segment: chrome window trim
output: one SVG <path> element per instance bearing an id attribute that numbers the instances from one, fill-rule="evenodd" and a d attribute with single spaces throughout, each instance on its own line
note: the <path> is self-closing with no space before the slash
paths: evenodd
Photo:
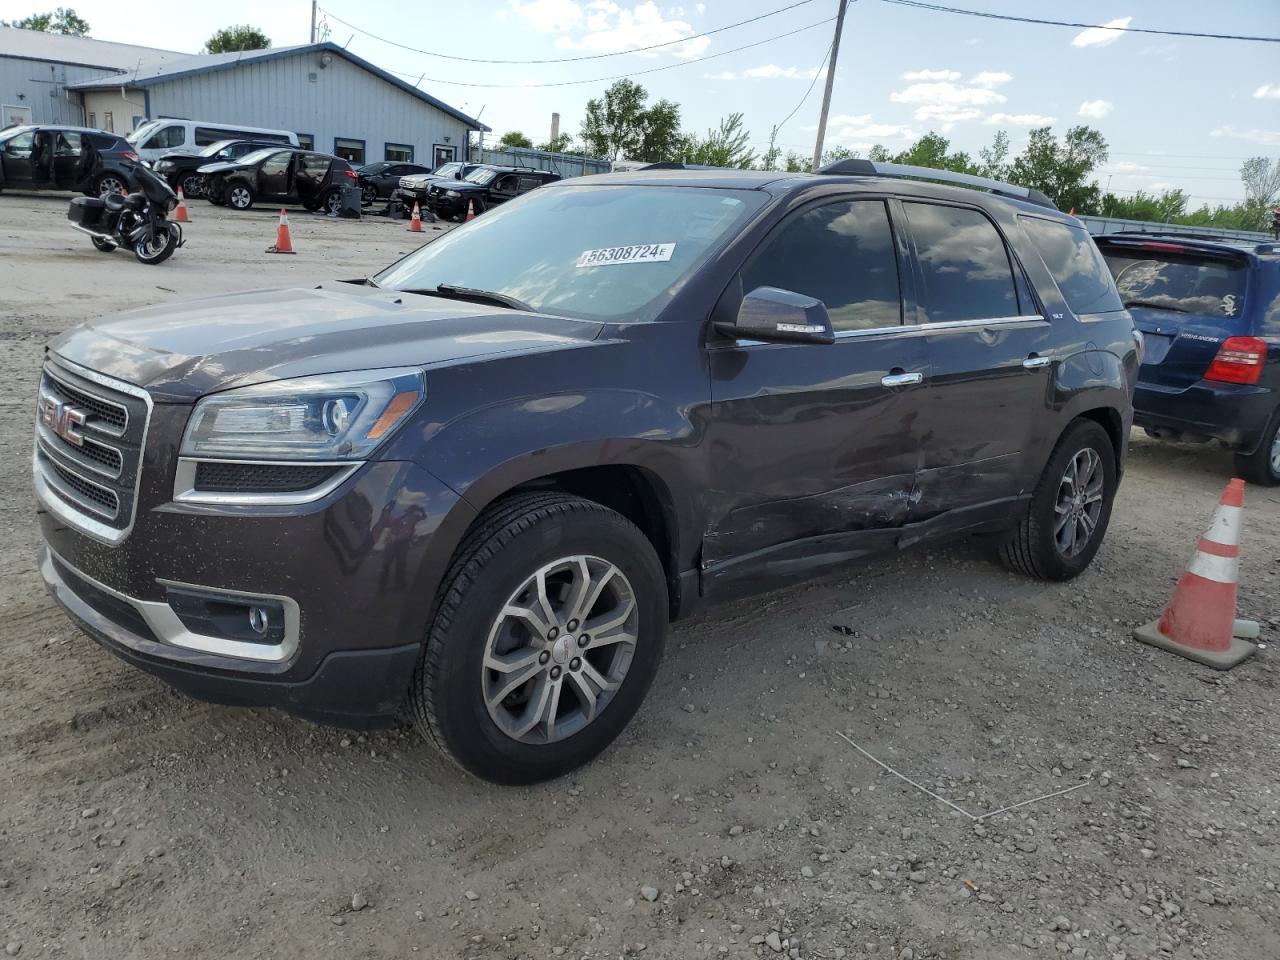
<path id="1" fill-rule="evenodd" d="M 200 458 L 180 457 L 176 468 L 173 498 L 175 502 L 222 505 L 293 505 L 310 503 L 323 498 L 338 488 L 363 465 L 365 461 L 308 461 L 252 460 L 221 458 Z M 276 493 L 248 493 L 200 491 L 195 490 L 196 473 L 199 463 L 231 463 L 250 466 L 294 466 L 343 468 L 321 484 L 305 490 Z"/>
<path id="2" fill-rule="evenodd" d="M 285 636 L 279 645 L 258 644 L 208 636 L 190 631 L 166 602 L 139 600 L 108 586 L 84 573 L 49 548 L 49 554 L 74 574 L 103 592 L 133 607 L 158 637 L 171 646 L 237 659 L 277 663 L 288 660 L 298 648 L 300 639 L 300 610 L 296 601 L 287 596 L 233 590 L 158 578 L 156 582 L 163 586 L 185 588 L 244 599 L 268 599 L 280 602 L 285 612 Z"/>
<path id="3" fill-rule="evenodd" d="M 1042 321 L 1046 320 L 1041 314 L 1003 317 L 904 325 L 888 327 L 870 328 L 863 330 L 854 330 L 836 331 L 835 336 L 839 339 L 907 332 L 911 333 L 965 329 L 976 327 Z"/>
<path id="4" fill-rule="evenodd" d="M 76 511 L 60 500 L 44 477 L 39 465 L 39 450 L 33 449 L 32 459 L 33 483 L 38 503 L 69 526 L 109 546 L 118 546 L 131 533 L 136 521 L 141 480 L 151 417 L 154 404 L 150 394 L 143 388 L 94 371 L 51 353 L 42 368 L 46 374 L 50 365 L 63 367 L 84 379 L 138 398 L 144 402 L 146 411 L 139 441 L 139 454 L 128 524 L 122 528 L 115 528 L 99 522 Z M 128 412 L 126 408 L 126 432 L 128 427 Z"/>

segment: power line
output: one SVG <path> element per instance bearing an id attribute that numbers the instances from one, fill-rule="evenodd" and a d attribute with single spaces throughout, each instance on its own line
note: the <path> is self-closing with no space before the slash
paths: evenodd
<path id="1" fill-rule="evenodd" d="M 594 60 L 654 50 L 707 37 L 759 21 L 813 2 L 815 0 L 800 0 L 791 4 L 756 16 L 697 34 L 675 40 L 615 52 L 549 59 L 497 59 L 475 58 L 449 54 L 410 46 L 365 30 L 340 18 L 328 10 L 324 10 L 325 15 L 339 23 L 366 36 L 398 48 L 425 55 L 454 61 L 485 64 L 507 64 L 518 65 L 567 63 Z"/>
<path id="2" fill-rule="evenodd" d="M 470 83 L 393 71 L 388 71 L 404 78 L 462 87 L 488 88 L 527 89 L 593 84 L 653 73 L 704 62 L 766 44 L 822 26 L 835 20 L 834 16 L 797 29 L 752 43 L 702 57 L 692 58 L 661 66 L 609 76 L 589 79 L 541 83 Z"/>
<path id="3" fill-rule="evenodd" d="M 788 115 L 773 128 L 774 136 L 794 116 L 807 100 L 815 87 L 818 77 L 822 75 L 822 68 L 826 63 L 834 44 L 834 40 L 828 44 L 819 66 L 806 91 L 800 100 Z"/>
<path id="4" fill-rule="evenodd" d="M 919 0 L 880 0 L 883 2 L 935 12 L 958 14 L 990 19 L 1025 23 L 1087 29 L 1099 29 L 1112 31 L 1170 36 L 1280 43 L 1280 37 L 1273 37 L 1234 35 L 1128 27 L 1120 27 L 1103 24 L 1080 23 L 1041 19 L 956 8 L 923 2 Z"/>

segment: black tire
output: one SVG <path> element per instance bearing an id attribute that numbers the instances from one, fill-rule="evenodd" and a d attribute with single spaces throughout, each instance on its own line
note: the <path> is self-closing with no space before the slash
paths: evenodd
<path id="1" fill-rule="evenodd" d="M 642 703 L 660 662 L 669 615 L 664 571 L 653 548 L 643 533 L 625 518 L 597 503 L 561 494 L 529 494 L 504 500 L 482 513 L 459 548 L 442 583 L 411 693 L 411 711 L 416 728 L 452 761 L 478 777 L 501 784 L 529 784 L 560 776 L 592 759 L 615 739 Z M 639 618 L 633 652 L 619 687 L 595 718 L 570 735 L 552 742 L 528 743 L 512 738 L 496 723 L 486 707 L 482 685 L 485 645 L 498 613 L 509 597 L 539 568 L 562 557 L 580 554 L 600 558 L 616 566 L 631 586 Z"/>
<path id="2" fill-rule="evenodd" d="M 341 210 L 342 200 L 340 191 L 336 189 L 331 189 L 324 194 L 320 199 L 319 208 L 323 209 L 326 215 L 333 216 L 337 216 Z"/>
<path id="3" fill-rule="evenodd" d="M 1002 562 L 1010 569 L 1041 580 L 1064 581 L 1074 578 L 1086 569 L 1100 546 L 1108 526 L 1117 486 L 1116 457 L 1111 438 L 1103 427 L 1094 421 L 1082 419 L 1073 422 L 1057 443 L 1034 490 L 1026 513 L 1004 541 L 999 551 Z M 1099 458 L 1102 482 L 1100 508 L 1091 532 L 1079 551 L 1069 555 L 1062 550 L 1055 530 L 1060 496 L 1065 480 L 1064 475 L 1076 457 L 1090 449 Z"/>
<path id="4" fill-rule="evenodd" d="M 1256 450 L 1251 454 L 1235 454 L 1234 463 L 1236 473 L 1248 481 L 1263 486 L 1280 486 L 1280 409 L 1273 416 Z"/>
<path id="5" fill-rule="evenodd" d="M 377 192 L 377 188 L 371 184 L 365 184 L 361 189 L 361 199 L 362 205 L 372 205 L 378 200 Z"/>
<path id="6" fill-rule="evenodd" d="M 183 191 L 184 199 L 193 199 L 200 198 L 204 193 L 204 176 L 194 171 L 180 175 L 178 185 Z"/>
<path id="7" fill-rule="evenodd" d="M 222 195 L 224 204 L 239 211 L 251 209 L 254 204 L 255 196 L 253 189 L 247 183 L 238 180 L 227 183 Z"/>
<path id="8" fill-rule="evenodd" d="M 111 241 L 102 239 L 98 237 L 91 237 L 91 241 L 94 247 L 99 251 L 105 253 L 109 253 L 114 252 L 117 248 L 117 244 Z"/>
<path id="9" fill-rule="evenodd" d="M 94 195 L 100 197 L 110 194 L 118 194 L 128 191 L 129 186 L 127 181 L 123 175 L 109 172 L 100 175 L 94 183 Z"/>
<path id="10" fill-rule="evenodd" d="M 173 253 L 177 246 L 178 240 L 178 230 L 167 223 L 162 228 L 164 232 L 163 243 L 153 247 L 149 245 L 146 238 L 140 239 L 133 247 L 135 257 L 139 262 L 149 265 L 157 265 L 168 259 Z"/>

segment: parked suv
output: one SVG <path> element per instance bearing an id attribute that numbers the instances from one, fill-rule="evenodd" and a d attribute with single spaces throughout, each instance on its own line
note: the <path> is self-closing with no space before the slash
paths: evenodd
<path id="1" fill-rule="evenodd" d="M 438 239 L 369 279 L 164 304 L 79 325 L 51 341 L 40 381 L 34 480 L 44 544 L 39 565 L 50 592 L 84 630 L 126 660 L 197 696 L 228 703 L 269 704 L 347 726 L 386 722 L 402 715 L 464 768 L 497 782 L 531 782 L 564 773 L 602 750 L 635 714 L 658 667 L 668 623 L 722 599 L 774 589 L 870 554 L 982 531 L 994 535 L 1005 563 L 1034 577 L 1063 581 L 1084 571 L 1103 540 L 1123 465 L 1138 342 L 1100 255 L 1079 223 L 1028 190 L 964 177 L 1001 195 L 905 179 L 959 175 L 849 160 L 822 174 L 670 171 L 593 176 L 542 188 Z"/>
<path id="2" fill-rule="evenodd" d="M 410 208 L 416 202 L 423 206 L 426 205 L 428 188 L 433 183 L 443 180 L 458 181 L 480 168 L 481 164 L 452 161 L 440 165 L 433 171 L 402 176 L 392 193 L 392 199 L 397 201 Z"/>
<path id="3" fill-rule="evenodd" d="M 206 147 L 196 154 L 173 152 L 166 154 L 154 163 L 153 169 L 164 178 L 175 191 L 181 186 L 186 198 L 200 198 L 204 191 L 204 177 L 199 168 L 221 161 L 236 161 L 252 153 L 267 149 L 280 150 L 279 144 L 252 140 L 222 140 Z"/>
<path id="4" fill-rule="evenodd" d="M 356 168 L 363 204 L 370 205 L 380 199 L 384 200 L 389 199 L 403 177 L 412 176 L 430 176 L 432 172 L 429 167 L 409 162 L 387 161 L 379 161 Z"/>
<path id="5" fill-rule="evenodd" d="M 70 190 L 94 196 L 103 196 L 124 193 L 132 184 L 132 172 L 138 161 L 138 155 L 124 139 L 114 134 L 90 128 L 49 126 L 16 126 L 0 132 L 0 188 Z"/>
<path id="6" fill-rule="evenodd" d="M 1135 422 L 1154 437 L 1176 440 L 1216 440 L 1235 453 L 1235 471 L 1253 482 L 1266 485 L 1280 485 L 1280 244 L 1187 235 L 1116 234 L 1096 238 L 1123 298 L 1146 342 L 1135 399 Z"/>
<path id="7" fill-rule="evenodd" d="M 341 208 L 341 186 L 357 186 L 356 172 L 347 161 L 332 155 L 292 149 L 268 148 L 248 154 L 239 160 L 219 162 L 198 167 L 198 172 L 204 176 L 204 194 L 211 203 L 245 211 L 261 200 L 271 204 L 298 204 L 309 210 L 323 209 L 336 215 Z"/>
<path id="8" fill-rule="evenodd" d="M 476 168 L 459 181 L 433 181 L 427 184 L 426 207 L 439 218 L 462 221 L 470 208 L 476 214 L 547 184 L 561 179 L 558 174 L 531 168 L 486 165 Z"/>

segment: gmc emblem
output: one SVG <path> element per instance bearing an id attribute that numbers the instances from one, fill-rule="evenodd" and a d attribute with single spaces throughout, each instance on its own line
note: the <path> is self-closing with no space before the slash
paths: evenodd
<path id="1" fill-rule="evenodd" d="M 78 447 L 83 445 L 83 436 L 75 429 L 86 423 L 87 413 L 83 410 L 46 396 L 41 398 L 40 403 L 39 416 L 42 423 L 66 442 Z"/>

